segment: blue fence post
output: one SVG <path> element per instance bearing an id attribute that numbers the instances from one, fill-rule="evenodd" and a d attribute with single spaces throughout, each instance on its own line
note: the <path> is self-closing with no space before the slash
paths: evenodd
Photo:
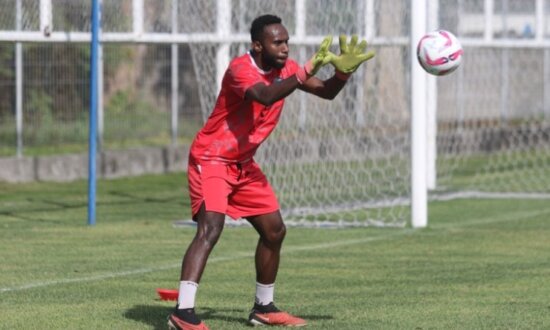
<path id="1" fill-rule="evenodd" d="M 97 145 L 97 119 L 98 97 L 98 65 L 99 45 L 100 13 L 100 5 L 99 0 L 92 0 L 91 49 L 90 72 L 90 98 L 89 121 L 89 166 L 88 189 L 88 225 L 93 226 L 96 222 L 96 167 Z"/>

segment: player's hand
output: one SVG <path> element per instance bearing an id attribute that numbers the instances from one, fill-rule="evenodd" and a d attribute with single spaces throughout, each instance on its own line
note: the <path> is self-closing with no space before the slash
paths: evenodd
<path id="1" fill-rule="evenodd" d="M 335 68 L 338 71 L 345 74 L 350 74 L 356 71 L 359 66 L 364 62 L 374 57 L 376 53 L 373 51 L 365 52 L 368 43 L 364 40 L 361 43 L 357 44 L 358 40 L 358 35 L 353 35 L 348 45 L 346 35 L 340 35 L 339 39 L 340 49 L 340 56 L 329 52 L 328 57 L 330 62 Z"/>
<path id="2" fill-rule="evenodd" d="M 331 58 L 327 55 L 330 53 L 329 49 L 332 43 L 332 39 L 333 39 L 332 35 L 328 35 L 328 36 L 324 38 L 318 50 L 306 64 L 305 67 L 306 73 L 310 76 L 315 75 L 321 67 L 329 63 Z"/>
<path id="3" fill-rule="evenodd" d="M 320 46 L 318 51 L 307 61 L 305 65 L 296 72 L 296 77 L 299 83 L 302 84 L 310 77 L 316 74 L 321 67 L 329 63 L 331 58 L 330 54 L 332 54 L 329 50 L 332 43 L 332 35 L 328 35 L 328 36 L 324 38 Z"/>

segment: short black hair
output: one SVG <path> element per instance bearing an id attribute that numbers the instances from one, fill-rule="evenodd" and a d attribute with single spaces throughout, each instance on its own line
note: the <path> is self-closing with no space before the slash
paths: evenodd
<path id="1" fill-rule="evenodd" d="M 269 25 L 274 24 L 281 24 L 283 20 L 279 17 L 271 14 L 267 14 L 258 17 L 253 20 L 250 31 L 251 35 L 251 41 L 260 41 L 264 28 Z"/>

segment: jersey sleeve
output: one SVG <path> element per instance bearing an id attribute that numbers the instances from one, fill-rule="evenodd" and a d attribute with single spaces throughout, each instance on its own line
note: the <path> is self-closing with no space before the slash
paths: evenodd
<path id="1" fill-rule="evenodd" d="M 230 65 L 228 69 L 227 76 L 227 84 L 230 89 L 236 93 L 239 97 L 244 99 L 245 94 L 248 89 L 252 86 L 262 81 L 262 78 L 260 74 L 253 66 L 243 62 L 244 61 L 235 62 Z"/>

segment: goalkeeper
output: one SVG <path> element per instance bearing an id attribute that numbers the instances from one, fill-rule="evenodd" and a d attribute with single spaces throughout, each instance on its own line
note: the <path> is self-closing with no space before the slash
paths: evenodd
<path id="1" fill-rule="evenodd" d="M 286 230 L 273 189 L 253 157 L 257 149 L 270 134 L 278 123 L 286 96 L 299 89 L 325 99 L 333 99 L 342 89 L 351 75 L 361 64 L 374 56 L 374 52 L 365 53 L 366 42 L 358 43 L 355 35 L 347 45 L 345 36 L 340 37 L 341 54 L 335 55 L 329 51 L 332 41 L 331 36 L 324 39 L 318 52 L 302 67 L 289 57 L 289 35 L 280 18 L 271 14 L 255 18 L 250 29 L 252 42 L 250 51 L 232 60 L 223 78 L 221 90 L 213 111 L 204 126 L 197 134 L 190 148 L 188 171 L 188 178 L 193 220 L 197 222 L 197 231 L 183 258 L 181 272 L 178 303 L 175 310 L 169 317 L 169 327 L 176 329 L 208 329 L 195 315 L 195 298 L 199 283 L 209 255 L 217 242 L 222 232 L 226 214 L 234 219 L 245 218 L 259 234 L 255 257 L 256 281 L 256 298 L 248 321 L 254 325 L 304 326 L 306 321 L 278 309 L 273 303 L 274 287 L 279 265 L 281 248 Z M 335 67 L 335 75 L 326 80 L 321 80 L 313 76 L 321 67 L 330 63 Z"/>

